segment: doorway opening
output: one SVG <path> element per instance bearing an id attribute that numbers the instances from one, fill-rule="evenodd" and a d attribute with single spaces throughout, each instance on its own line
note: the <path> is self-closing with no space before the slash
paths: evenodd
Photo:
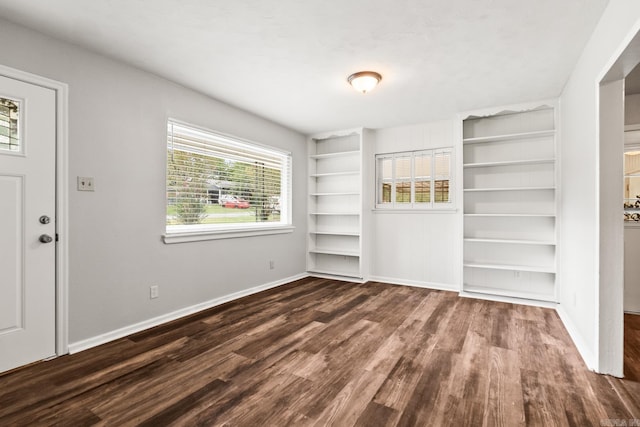
<path id="1" fill-rule="evenodd" d="M 637 349 L 640 342 L 640 265 L 636 261 L 640 251 L 640 66 L 636 66 L 625 78 L 624 87 L 624 215 L 624 361 L 624 374 L 625 378 L 636 382 L 640 381 L 640 355 Z"/>
<path id="2" fill-rule="evenodd" d="M 640 341 L 640 327 L 640 323 L 632 312 L 640 313 L 640 271 L 636 264 L 640 249 L 640 66 L 640 32 L 638 32 L 618 57 L 599 83 L 599 142 L 600 282 L 600 311 L 599 332 L 600 372 L 628 378 L 637 382 L 640 372 L 640 355 L 634 353 L 633 347 Z"/>

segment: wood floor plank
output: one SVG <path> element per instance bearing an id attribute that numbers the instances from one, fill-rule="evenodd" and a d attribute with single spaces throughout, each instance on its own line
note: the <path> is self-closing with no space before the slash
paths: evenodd
<path id="1" fill-rule="evenodd" d="M 434 406 L 439 394 L 444 388 L 444 379 L 450 375 L 452 358 L 450 352 L 435 350 L 429 354 L 428 364 L 433 368 L 420 373 L 418 380 L 414 387 L 409 387 L 413 390 L 407 397 L 406 405 L 403 406 L 402 413 L 397 425 L 404 426 L 430 425 L 433 420 Z"/>
<path id="2" fill-rule="evenodd" d="M 434 408 L 434 425 L 448 425 L 453 420 L 457 420 L 464 425 L 474 426 L 482 423 L 485 407 L 488 378 L 487 374 L 490 360 L 489 355 L 490 348 L 486 339 L 470 329 L 468 333 L 461 353 L 452 353 L 452 365 L 450 375 L 443 382 L 443 389 Z"/>
<path id="3" fill-rule="evenodd" d="M 483 422 L 483 426 L 507 427 L 521 425 L 525 425 L 525 418 L 522 388 L 520 377 L 520 366 L 517 352 L 493 346 L 490 350 L 490 357 L 485 408 Z"/>
<path id="4" fill-rule="evenodd" d="M 338 426 L 515 425 L 546 426 L 603 425 L 612 420 L 640 420 L 640 316 L 625 315 L 625 379 L 596 375 L 587 369 L 554 310 L 458 297 L 455 293 L 370 282 L 359 284 L 316 278 L 306 278 L 256 294 L 76 354 L 29 366 L 0 376 L 0 426 L 64 425 L 279 426 L 334 425 Z"/>
<path id="5" fill-rule="evenodd" d="M 319 426 L 335 425 L 339 424 L 346 425 L 354 425 L 366 408 L 384 380 L 386 376 L 373 372 L 361 370 L 358 375 L 343 388 L 336 396 L 333 400 L 326 405 L 325 410 L 318 416 L 314 425 Z"/>
<path id="6" fill-rule="evenodd" d="M 390 426 L 395 424 L 393 421 L 399 417 L 398 412 L 392 409 L 374 402 L 370 401 L 359 416 L 354 425 L 358 427 L 383 426 Z"/>
<path id="7" fill-rule="evenodd" d="M 564 415 L 564 408 L 561 401 L 554 394 L 550 385 L 540 382 L 538 373 L 527 369 L 521 369 L 521 382 L 523 390 L 523 400 L 525 419 L 527 425 L 539 426 L 560 427 L 569 426 L 568 421 Z"/>

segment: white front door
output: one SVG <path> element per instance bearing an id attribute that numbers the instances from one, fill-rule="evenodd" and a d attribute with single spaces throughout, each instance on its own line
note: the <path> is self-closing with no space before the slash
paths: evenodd
<path id="1" fill-rule="evenodd" d="M 51 89 L 0 76 L 0 372 L 50 357 L 55 355 L 56 313 L 56 302 L 55 263 L 56 259 L 55 226 L 56 216 L 55 207 L 56 193 L 55 171 L 56 139 L 56 92 Z"/>

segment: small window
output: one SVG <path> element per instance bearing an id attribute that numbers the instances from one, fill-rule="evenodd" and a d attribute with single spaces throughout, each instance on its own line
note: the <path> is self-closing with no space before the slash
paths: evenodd
<path id="1" fill-rule="evenodd" d="M 18 121 L 19 121 L 19 102 L 14 100 L 0 97 L 0 150 L 4 150 L 12 152 L 18 152 L 21 150 Z"/>
<path id="2" fill-rule="evenodd" d="M 383 154 L 376 155 L 376 169 L 377 183 L 376 208 L 394 208 L 401 209 L 412 208 L 421 209 L 444 208 L 451 206 L 451 166 L 452 148 L 446 148 L 429 150 Z"/>
<path id="3" fill-rule="evenodd" d="M 290 208 L 290 183 L 291 157 L 290 153 L 169 120 L 167 144 L 167 182 L 166 229 L 167 233 L 236 231 L 240 229 L 286 226 L 291 225 Z"/>

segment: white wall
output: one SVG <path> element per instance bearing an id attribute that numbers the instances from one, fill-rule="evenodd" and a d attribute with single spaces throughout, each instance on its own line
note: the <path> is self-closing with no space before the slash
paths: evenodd
<path id="1" fill-rule="evenodd" d="M 371 279 L 395 283 L 454 290 L 460 290 L 460 280 L 461 260 L 459 254 L 461 239 L 461 222 L 456 212 L 402 213 L 376 211 L 373 215 L 372 230 Z M 376 130 L 376 139 L 375 150 L 376 154 L 454 146 L 458 145 L 456 134 L 456 120 L 438 122 Z M 454 153 L 454 160 L 452 167 L 455 173 L 455 165 L 460 161 Z M 462 186 L 461 180 L 455 180 L 454 186 Z M 453 198 L 458 195 L 454 190 Z"/>
<path id="2" fill-rule="evenodd" d="M 599 333 L 600 292 L 599 269 L 600 256 L 599 235 L 599 163 L 598 100 L 599 82 L 637 30 L 640 16 L 640 3 L 636 0 L 611 0 L 564 89 L 561 98 L 561 156 L 560 163 L 562 195 L 560 205 L 560 214 L 562 218 L 559 279 L 560 287 L 560 305 L 559 312 L 588 366 L 596 370 L 600 368 L 599 351 L 600 340 Z"/>
<path id="3" fill-rule="evenodd" d="M 623 320 L 624 258 L 624 225 L 621 219 L 623 215 L 623 162 L 621 158 L 624 151 L 624 79 L 601 84 L 599 100 L 599 142 L 599 188 L 601 189 L 599 197 L 599 242 L 600 246 L 599 269 L 601 279 L 599 301 L 600 307 L 616 307 L 607 315 L 600 315 L 599 371 L 623 377 L 623 359 L 616 356 L 622 355 L 624 343 L 623 334 L 624 325 Z"/>
<path id="4" fill-rule="evenodd" d="M 70 192 L 69 209 L 70 231 L 69 331 L 71 344 L 187 307 L 263 284 L 281 280 L 303 273 L 305 269 L 305 185 L 306 167 L 305 138 L 300 134 L 150 74 L 4 21 L 0 21 L 0 39 L 12 41 L 3 45 L 0 62 L 4 65 L 40 75 L 69 84 L 69 160 Z M 161 242 L 165 218 L 166 121 L 170 117 L 292 151 L 293 155 L 293 220 L 297 230 L 292 234 L 166 245 Z M 75 176 L 95 176 L 95 193 L 75 192 Z M 160 298 L 149 300 L 149 286 L 153 284 L 159 286 Z M 275 260 L 276 270 L 269 271 L 268 260 Z"/>
<path id="5" fill-rule="evenodd" d="M 633 94 L 625 96 L 625 125 L 634 125 L 640 124 L 640 94 Z"/>

